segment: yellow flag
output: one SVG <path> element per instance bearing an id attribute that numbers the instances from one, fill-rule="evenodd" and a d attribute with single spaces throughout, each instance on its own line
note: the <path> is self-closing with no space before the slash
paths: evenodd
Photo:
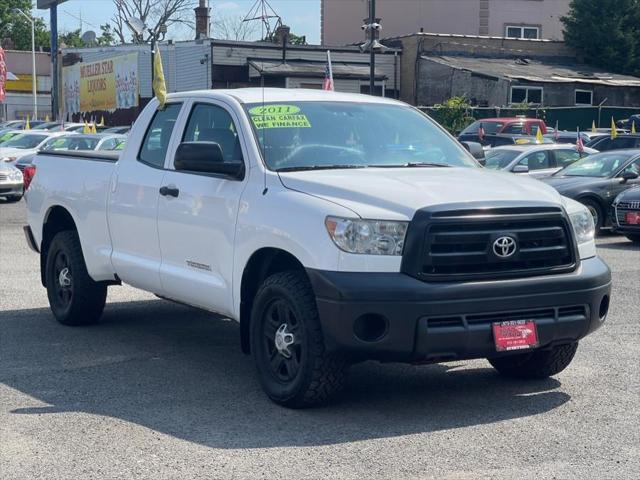
<path id="1" fill-rule="evenodd" d="M 154 54 L 154 69 L 153 90 L 156 97 L 157 97 L 160 104 L 159 108 L 163 110 L 166 99 L 167 94 L 164 74 L 161 60 L 160 49 L 156 44 L 156 48 Z"/>
<path id="2" fill-rule="evenodd" d="M 635 121 L 633 121 L 632 124 L 631 132 L 632 134 L 636 134 L 637 133 L 635 123 Z"/>
<path id="3" fill-rule="evenodd" d="M 97 125 L 102 126 L 104 126 L 105 125 L 104 116 L 102 116 L 101 119 L 100 123 Z"/>
<path id="4" fill-rule="evenodd" d="M 92 123 L 90 127 L 90 133 L 95 134 L 97 133 L 97 131 L 95 123 Z"/>
<path id="5" fill-rule="evenodd" d="M 615 122 L 613 117 L 612 116 L 611 125 L 611 138 L 612 140 L 618 137 L 618 134 Z"/>
<path id="6" fill-rule="evenodd" d="M 83 134 L 89 134 L 91 133 L 91 129 L 85 119 L 83 130 Z"/>
<path id="7" fill-rule="evenodd" d="M 536 135 L 536 141 L 538 144 L 542 144 L 544 140 L 542 132 L 540 128 L 538 128 Z"/>
<path id="8" fill-rule="evenodd" d="M 30 124 L 30 118 L 28 114 L 25 124 L 24 129 L 25 130 L 29 130 L 31 129 Z"/>
<path id="9" fill-rule="evenodd" d="M 45 116 L 45 122 L 50 122 L 50 118 L 48 114 Z"/>
<path id="10" fill-rule="evenodd" d="M 597 133 L 597 127 L 596 129 L 595 119 L 592 123 L 592 130 L 591 128 L 592 133 Z"/>

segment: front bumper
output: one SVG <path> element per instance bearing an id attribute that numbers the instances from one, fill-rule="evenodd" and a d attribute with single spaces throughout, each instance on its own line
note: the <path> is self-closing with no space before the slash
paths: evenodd
<path id="1" fill-rule="evenodd" d="M 600 327 L 606 318 L 611 290 L 611 275 L 608 267 L 599 257 L 581 261 L 575 272 L 510 280 L 427 283 L 401 273 L 356 273 L 307 270 L 315 293 L 326 346 L 329 350 L 344 353 L 356 359 L 376 359 L 388 361 L 430 362 L 463 359 L 497 357 L 491 327 L 494 322 L 518 319 L 535 319 L 541 348 L 577 341 Z"/>
<path id="2" fill-rule="evenodd" d="M 0 196 L 23 196 L 23 181 L 17 182 L 0 182 Z"/>

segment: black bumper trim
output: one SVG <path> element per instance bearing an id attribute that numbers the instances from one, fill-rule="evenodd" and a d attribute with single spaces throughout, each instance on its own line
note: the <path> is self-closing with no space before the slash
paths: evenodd
<path id="1" fill-rule="evenodd" d="M 27 244 L 31 250 L 37 253 L 41 253 L 38 247 L 34 237 L 31 229 L 30 226 L 23 226 L 23 229 L 25 236 Z"/>
<path id="2" fill-rule="evenodd" d="M 464 319 L 460 324 L 434 329 L 429 327 L 429 319 L 450 317 L 463 318 L 474 315 L 492 315 L 498 317 L 504 313 L 525 312 L 538 312 L 545 309 L 554 313 L 543 318 L 536 318 L 542 348 L 557 343 L 576 341 L 600 327 L 603 323 L 599 317 L 600 303 L 611 294 L 611 275 L 608 266 L 598 257 L 582 261 L 575 272 L 520 279 L 449 283 L 439 282 L 427 283 L 401 273 L 356 273 L 307 270 L 315 293 L 327 349 L 366 359 L 375 359 L 395 361 L 424 361 L 444 358 L 451 359 L 483 358 L 495 355 L 490 323 L 469 323 Z M 365 342 L 354 336 L 354 322 L 360 317 L 368 314 L 385 317 L 388 322 L 387 334 L 376 342 Z M 584 309 L 584 315 L 571 315 L 564 317 L 558 313 L 560 308 L 579 307 Z"/>

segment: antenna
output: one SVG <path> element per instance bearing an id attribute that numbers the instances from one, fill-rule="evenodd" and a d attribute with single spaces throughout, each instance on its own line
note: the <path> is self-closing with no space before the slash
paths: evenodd
<path id="1" fill-rule="evenodd" d="M 261 21 L 263 35 L 261 40 L 271 41 L 275 32 L 282 25 L 282 19 L 272 7 L 267 0 L 256 0 L 255 2 L 243 20 L 243 24 L 254 21 Z M 272 20 L 276 19 L 274 24 L 272 27 Z"/>

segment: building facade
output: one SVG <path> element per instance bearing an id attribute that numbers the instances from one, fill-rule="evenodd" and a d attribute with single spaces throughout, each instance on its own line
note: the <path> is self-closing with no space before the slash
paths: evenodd
<path id="1" fill-rule="evenodd" d="M 563 36 L 563 28 L 560 18 L 568 13 L 570 0 L 376 0 L 376 16 L 382 19 L 382 37 L 395 37 L 421 31 L 435 33 L 561 40 Z M 365 36 L 360 27 L 363 19 L 368 17 L 369 0 L 321 0 L 321 43 L 329 45 L 341 45 L 362 42 Z"/>

